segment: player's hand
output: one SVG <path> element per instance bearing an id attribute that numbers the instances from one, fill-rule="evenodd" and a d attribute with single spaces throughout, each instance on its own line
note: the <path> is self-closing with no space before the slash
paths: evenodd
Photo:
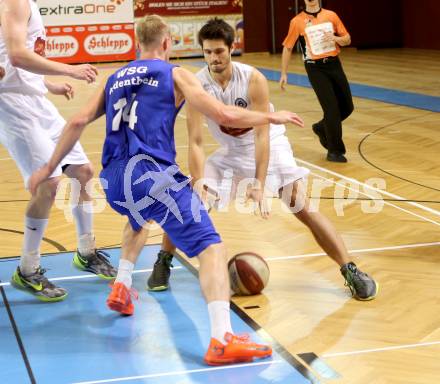
<path id="1" fill-rule="evenodd" d="M 89 64 L 83 64 L 79 65 L 72 65 L 71 67 L 71 71 L 70 76 L 75 79 L 81 80 L 85 80 L 88 84 L 95 82 L 98 74 L 98 72 L 97 68 Z"/>
<path id="2" fill-rule="evenodd" d="M 281 74 L 281 76 L 279 82 L 279 83 L 281 90 L 285 91 L 285 87 L 287 84 L 287 74 Z"/>
<path id="3" fill-rule="evenodd" d="M 6 73 L 4 68 L 1 66 L 0 67 L 0 80 L 2 80 Z"/>
<path id="4" fill-rule="evenodd" d="M 63 95 L 65 96 L 67 100 L 69 100 L 73 99 L 74 95 L 74 90 L 73 86 L 67 83 L 51 83 L 50 86 L 47 82 L 46 86 L 48 86 L 48 88 L 49 92 L 55 95 Z"/>
<path id="5" fill-rule="evenodd" d="M 280 124 L 291 123 L 301 127 L 304 127 L 304 121 L 295 113 L 288 111 L 277 111 L 279 112 L 275 112 L 271 113 L 271 118 L 270 122 L 273 124 Z"/>
<path id="6" fill-rule="evenodd" d="M 192 178 L 191 183 L 193 189 L 197 194 L 200 198 L 207 211 L 210 212 L 211 209 L 216 206 L 220 199 L 218 195 L 218 194 L 211 190 L 203 183 L 203 179 L 198 179 L 195 183 L 193 178 Z"/>
<path id="7" fill-rule="evenodd" d="M 41 183 L 45 181 L 50 177 L 51 173 L 47 165 L 45 165 L 33 173 L 29 179 L 28 184 L 28 188 L 31 194 L 34 195 L 36 194 L 38 187 Z"/>
<path id="8" fill-rule="evenodd" d="M 327 31 L 328 32 L 324 32 L 323 41 L 328 42 L 336 42 L 336 37 L 333 32 Z"/>
<path id="9" fill-rule="evenodd" d="M 251 200 L 255 203 L 254 212 L 256 214 L 260 214 L 263 219 L 268 219 L 270 214 L 267 201 L 264 196 L 264 192 L 261 188 L 257 188 L 249 185 L 246 192 L 246 204 Z"/>

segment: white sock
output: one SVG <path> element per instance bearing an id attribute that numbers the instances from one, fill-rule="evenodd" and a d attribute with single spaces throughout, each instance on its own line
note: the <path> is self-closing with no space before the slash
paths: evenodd
<path id="1" fill-rule="evenodd" d="M 233 333 L 230 318 L 230 303 L 227 301 L 213 301 L 208 304 L 208 310 L 210 319 L 211 329 L 211 337 L 214 338 L 223 343 L 225 343 L 224 336 L 226 332 Z"/>
<path id="2" fill-rule="evenodd" d="M 127 288 L 131 288 L 132 284 L 132 273 L 134 268 L 134 264 L 133 263 L 129 261 L 124 259 L 120 259 L 119 264 L 117 276 L 115 280 L 115 282 L 119 282 L 124 284 Z"/>
<path id="3" fill-rule="evenodd" d="M 95 248 L 95 240 L 93 234 L 93 203 L 90 201 L 85 201 L 77 205 L 72 205 L 72 214 L 75 220 L 77 231 L 78 248 L 79 252 L 83 255 L 88 255 L 94 252 Z"/>
<path id="4" fill-rule="evenodd" d="M 91 233 L 87 233 L 82 235 L 78 236 L 78 249 L 82 256 L 87 256 L 91 254 L 95 251 L 96 247 L 95 238 L 93 234 Z"/>
<path id="5" fill-rule="evenodd" d="M 40 247 L 43 236 L 48 223 L 48 219 L 37 219 L 25 216 L 25 223 L 23 247 L 20 262 L 20 270 L 23 275 L 29 275 L 35 272 L 40 265 Z"/>

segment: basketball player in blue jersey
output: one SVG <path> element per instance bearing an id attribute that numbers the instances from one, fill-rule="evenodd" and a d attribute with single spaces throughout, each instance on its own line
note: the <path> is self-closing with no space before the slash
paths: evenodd
<path id="1" fill-rule="evenodd" d="M 107 180 L 106 195 L 109 204 L 119 213 L 129 218 L 123 234 L 122 252 L 117 277 L 107 301 L 108 307 L 125 315 L 132 315 L 134 310 L 130 295 L 133 267 L 148 236 L 147 224 L 152 220 L 160 224 L 177 246 L 190 257 L 198 256 L 200 263 L 199 275 L 201 288 L 208 305 L 212 338 L 204 360 L 211 365 L 245 362 L 271 355 L 271 347 L 254 343 L 247 337 L 235 336 L 232 332 L 229 309 L 230 293 L 226 251 L 223 244 L 199 198 L 189 185 L 189 180 L 181 174 L 175 162 L 174 124 L 177 115 L 184 101 L 219 124 L 240 128 L 275 123 L 291 122 L 303 126 L 302 120 L 294 113 L 282 111 L 275 113 L 255 112 L 232 106 L 226 106 L 207 94 L 191 72 L 168 63 L 171 46 L 171 37 L 169 28 L 160 16 L 150 15 L 139 21 L 136 30 L 141 50 L 141 57 L 111 75 L 105 86 L 96 95 L 66 126 L 53 155 L 48 164 L 35 173 L 30 180 L 30 190 L 34 192 L 39 184 L 47 178 L 79 138 L 87 124 L 106 113 L 107 125 L 102 160 L 103 170 L 100 176 Z"/>
<path id="2" fill-rule="evenodd" d="M 323 249 L 338 265 L 354 297 L 359 300 L 371 300 L 377 295 L 378 284 L 367 274 L 361 271 L 350 259 L 343 241 L 331 222 L 322 213 L 311 211 L 303 180 L 310 171 L 297 165 L 283 125 L 272 124 L 264 129 L 255 130 L 251 128 L 240 130 L 231 130 L 226 126 L 220 125 L 208 118 L 207 123 L 208 129 L 220 146 L 204 163 L 203 138 L 202 130 L 204 118 L 198 113 L 188 108 L 187 115 L 187 122 L 193 133 L 188 144 L 195 154 L 190 171 L 194 180 L 200 180 L 219 195 L 223 205 L 236 195 L 236 186 L 244 179 L 255 179 L 255 184 L 248 187 L 247 196 L 259 206 L 262 216 L 266 218 L 268 214 L 263 193 L 264 187 L 275 196 L 280 194 L 284 203 L 300 221 L 309 228 L 317 242 Z M 267 111 L 270 107 L 267 81 L 258 70 L 246 64 L 232 61 L 231 56 L 234 38 L 234 29 L 222 19 L 212 19 L 199 30 L 199 42 L 203 49 L 207 65 L 196 74 L 205 90 L 225 104 L 238 105 L 255 110 Z M 148 280 L 148 289 L 156 291 L 167 290 L 169 283 L 171 261 L 175 247 L 164 234 L 163 244 L 152 273 Z M 232 188 L 223 192 L 223 182 L 225 171 L 232 174 Z"/>

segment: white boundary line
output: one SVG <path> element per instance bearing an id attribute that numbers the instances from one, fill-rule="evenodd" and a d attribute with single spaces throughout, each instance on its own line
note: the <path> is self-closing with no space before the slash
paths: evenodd
<path id="1" fill-rule="evenodd" d="M 241 368 L 248 368 L 254 366 L 259 366 L 266 365 L 277 364 L 285 362 L 284 360 L 273 360 L 269 361 L 261 362 L 226 366 L 207 368 L 169 372 L 160 373 L 127 377 L 116 378 L 112 379 L 81 382 L 72 383 L 75 384 L 97 384 L 106 383 L 127 381 L 132 380 L 138 380 L 150 378 L 166 377 L 191 374 L 196 373 L 210 372 L 220 370 L 227 370 Z"/>
<path id="2" fill-rule="evenodd" d="M 50 281 L 61 281 L 76 280 L 92 278 L 97 278 L 97 276 L 93 274 L 90 274 L 86 275 L 82 275 L 70 276 L 62 277 L 50 278 Z M 150 272 L 154 269 L 140 269 L 142 270 L 137 270 L 133 271 L 133 275 L 134 274 Z M 183 269 L 183 266 L 175 266 L 177 267 L 172 267 L 172 271 L 173 270 Z M 0 286 L 8 286 L 11 284 L 8 282 L 3 282 L 5 283 L 0 283 Z"/>
<path id="3" fill-rule="evenodd" d="M 391 206 L 410 215 L 414 216 L 418 218 L 431 223 L 440 227 L 440 223 L 425 217 L 403 208 L 384 200 L 384 204 Z M 310 173 L 320 178 L 331 182 L 337 185 L 343 186 L 345 188 L 350 190 L 364 195 L 371 198 L 376 198 L 366 193 L 352 188 L 346 185 L 342 184 L 313 172 Z M 385 191 L 371 187 L 354 179 L 346 178 L 341 175 L 339 175 L 349 181 L 352 181 L 360 185 L 367 186 L 372 189 L 373 189 L 380 193 L 382 192 L 385 193 Z M 421 205 L 423 207 L 430 210 L 432 208 L 425 207 Z M 399 200 L 406 200 L 404 199 L 399 197 Z M 404 202 L 411 203 L 406 201 Z"/>
<path id="4" fill-rule="evenodd" d="M 357 183 L 357 184 L 370 189 L 397 200 L 403 200 L 403 202 L 416 207 L 422 210 L 424 210 L 440 217 L 440 211 L 427 207 L 419 203 L 408 201 L 404 198 L 398 195 L 376 188 L 369 185 L 361 182 L 353 178 L 350 178 L 326 168 L 321 167 L 313 164 L 301 159 L 295 158 L 298 161 L 321 171 L 351 182 Z"/>
<path id="5" fill-rule="evenodd" d="M 357 184 L 375 191 L 381 194 L 406 203 L 410 205 L 414 206 L 420 209 L 431 213 L 435 215 L 440 216 L 440 211 L 427 207 L 419 203 L 408 201 L 404 198 L 398 195 L 376 188 L 352 178 L 347 177 L 343 175 L 326 168 L 318 166 L 314 164 L 301 159 L 295 157 L 295 160 L 308 166 L 319 170 L 337 177 Z M 436 225 L 440 226 L 440 223 L 425 217 L 421 216 L 397 206 L 389 202 L 384 202 L 384 203 L 404 212 Z M 334 181 L 312 172 L 310 172 L 314 175 L 330 181 L 336 184 L 341 185 Z M 180 113 L 178 116 L 182 118 L 186 118 L 186 115 Z M 364 192 L 360 192 L 368 197 L 373 198 L 370 196 Z M 203 126 L 207 127 L 206 122 Z M 346 188 L 350 189 L 347 185 Z"/>
<path id="6" fill-rule="evenodd" d="M 87 152 L 86 155 L 91 155 L 102 154 L 102 151 L 90 151 L 92 152 Z M 190 146 L 186 145 L 179 145 L 174 148 L 178 149 L 182 149 L 187 148 Z M 204 146 L 218 146 L 218 144 L 214 143 L 205 143 Z M 7 158 L 0 158 L 0 161 L 14 160 L 10 157 L 5 157 Z"/>
<path id="7" fill-rule="evenodd" d="M 440 246 L 440 242 L 432 242 L 428 243 L 420 243 L 404 245 L 383 247 L 375 248 L 371 248 L 352 250 L 348 250 L 348 254 L 358 253 L 377 252 L 394 250 L 403 249 L 407 249 L 424 247 L 435 246 Z M 264 259 L 267 261 L 273 261 L 293 259 L 309 258 L 314 257 L 326 256 L 328 255 L 322 252 L 320 253 L 314 253 L 299 255 L 290 256 L 272 257 L 265 257 Z"/>
<path id="8" fill-rule="evenodd" d="M 348 251 L 349 254 L 358 253 L 377 252 L 395 250 L 402 249 L 406 249 L 426 247 L 435 246 L 440 246 L 440 242 L 430 242 L 426 243 L 420 243 L 403 245 L 383 247 L 375 248 L 371 248 L 351 250 Z M 294 259 L 310 258 L 315 257 L 327 256 L 327 253 L 312 253 L 308 254 L 296 255 L 291 256 L 269 257 L 263 258 L 267 261 L 276 261 Z M 49 279 L 52 281 L 60 281 L 75 280 L 93 278 L 97 276 L 92 274 L 82 275 L 72 276 L 53 278 Z M 133 271 L 133 274 L 144 273 L 153 271 L 150 269 L 142 269 Z M 8 286 L 11 284 L 9 282 L 0 283 L 0 286 Z M 175 270 L 183 269 L 183 266 L 178 266 L 171 268 Z"/>
<path id="9" fill-rule="evenodd" d="M 395 350 L 414 348 L 421 347 L 431 346 L 436 345 L 440 345 L 440 341 L 433 341 L 435 342 L 430 342 L 411 344 L 394 346 L 379 348 L 360 350 L 344 352 L 333 353 L 323 354 L 322 357 L 324 358 L 328 358 L 344 356 L 349 356 L 370 353 L 375 352 L 379 352 Z"/>

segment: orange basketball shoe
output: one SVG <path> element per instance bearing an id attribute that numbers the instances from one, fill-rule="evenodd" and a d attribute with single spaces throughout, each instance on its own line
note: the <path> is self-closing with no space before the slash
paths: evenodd
<path id="1" fill-rule="evenodd" d="M 241 336 L 232 335 L 231 333 L 226 333 L 224 338 L 227 343 L 226 345 L 214 338 L 212 338 L 207 352 L 205 355 L 204 360 L 208 365 L 218 365 L 238 363 L 249 362 L 253 361 L 254 358 L 264 358 L 272 355 L 272 350 L 270 346 L 253 343 L 247 335 Z"/>
<path id="2" fill-rule="evenodd" d="M 134 306 L 132 302 L 131 297 L 132 296 L 136 299 L 138 298 L 138 294 L 133 288 L 129 289 L 121 282 L 116 282 L 112 284 L 112 290 L 107 299 L 107 305 L 110 309 L 121 313 L 125 315 L 132 315 L 134 312 Z"/>

